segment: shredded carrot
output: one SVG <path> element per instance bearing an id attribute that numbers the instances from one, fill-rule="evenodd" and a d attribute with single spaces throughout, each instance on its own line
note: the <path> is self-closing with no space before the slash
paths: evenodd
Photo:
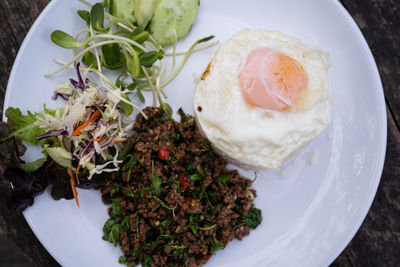
<path id="1" fill-rule="evenodd" d="M 78 175 L 80 168 L 81 170 L 82 165 L 79 164 L 77 167 L 76 172 L 76 179 L 78 183 L 79 185 L 80 183 Z"/>
<path id="2" fill-rule="evenodd" d="M 90 139 L 90 141 L 99 142 L 104 140 L 104 137 L 100 137 L 95 139 Z"/>
<path id="3" fill-rule="evenodd" d="M 74 131 L 72 134 L 72 136 L 76 136 L 85 128 L 90 124 L 90 122 L 94 121 L 100 114 L 100 112 L 101 111 L 97 110 L 87 119 L 87 121 L 82 124 L 76 129 Z"/>
<path id="4" fill-rule="evenodd" d="M 113 143 L 116 144 L 125 142 L 127 139 L 125 138 L 126 139 L 122 139 L 114 140 Z"/>
<path id="5" fill-rule="evenodd" d="M 68 173 L 70 177 L 70 182 L 73 194 L 76 201 L 76 203 L 79 209 L 79 202 L 76 189 L 75 184 L 75 182 L 73 172 L 70 168 L 67 168 Z"/>

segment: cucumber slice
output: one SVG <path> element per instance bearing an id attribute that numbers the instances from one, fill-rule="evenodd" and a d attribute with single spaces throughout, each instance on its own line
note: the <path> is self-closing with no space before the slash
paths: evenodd
<path id="1" fill-rule="evenodd" d="M 119 18 L 123 18 L 128 20 L 133 23 L 137 21 L 136 20 L 134 14 L 134 0 L 110 0 L 109 5 L 109 10 L 111 14 L 112 15 Z"/>
<path id="2" fill-rule="evenodd" d="M 191 28 L 191 27 L 195 20 L 197 15 L 197 10 L 199 6 L 199 0 L 161 0 L 161 1 L 154 11 L 154 15 L 150 23 L 149 28 L 155 38 L 159 41 L 161 45 L 168 45 L 173 44 L 174 40 L 174 30 L 176 31 L 178 39 L 180 39 L 187 35 Z"/>
<path id="3" fill-rule="evenodd" d="M 161 0 L 135 0 L 135 10 L 134 12 L 136 20 L 138 25 L 141 26 L 145 28 L 153 16 L 155 10 L 160 1 Z"/>

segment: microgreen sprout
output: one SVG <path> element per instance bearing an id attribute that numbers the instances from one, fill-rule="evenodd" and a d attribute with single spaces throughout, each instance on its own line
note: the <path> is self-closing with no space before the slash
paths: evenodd
<path id="1" fill-rule="evenodd" d="M 93 5 L 84 0 L 77 0 L 89 7 L 91 11 L 79 10 L 78 15 L 86 22 L 87 28 L 80 31 L 74 36 L 57 29 L 51 35 L 51 39 L 56 45 L 68 49 L 73 49 L 74 57 L 65 63 L 59 60 L 55 60 L 62 65 L 59 69 L 44 76 L 50 77 L 70 67 L 77 61 L 81 61 L 88 67 L 81 69 L 96 73 L 109 92 L 120 100 L 122 108 L 130 114 L 132 108 L 140 110 L 138 106 L 134 105 L 128 96 L 134 92 L 141 102 L 145 101 L 142 91 L 151 91 L 153 95 L 153 106 L 159 105 L 170 118 L 172 114 L 172 109 L 165 101 L 167 96 L 162 88 L 176 77 L 191 54 L 216 44 L 212 43 L 199 47 L 198 45 L 211 40 L 214 36 L 198 39 L 186 52 L 176 52 L 177 35 L 174 29 L 174 42 L 172 48 L 172 53 L 166 53 L 164 49 L 150 33 L 142 27 L 134 25 L 131 21 L 124 18 L 117 18 L 104 10 L 104 4 L 98 3 Z M 103 68 L 105 68 L 119 72 L 119 81 L 129 79 L 129 88 L 120 82 L 117 84 L 110 81 L 103 73 Z M 172 57 L 172 64 L 166 73 L 165 56 Z M 185 56 L 176 68 L 176 58 L 180 55 Z M 115 94 L 111 90 L 125 90 L 121 93 Z"/>

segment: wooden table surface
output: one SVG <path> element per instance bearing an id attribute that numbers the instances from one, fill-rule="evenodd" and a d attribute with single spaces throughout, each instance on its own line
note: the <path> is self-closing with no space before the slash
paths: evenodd
<path id="1" fill-rule="evenodd" d="M 361 29 L 375 57 L 382 79 L 387 106 L 388 120 L 388 142 L 385 166 L 379 188 L 371 209 L 368 215 L 358 232 L 349 245 L 335 261 L 332 266 L 399 266 L 400 262 L 400 135 L 399 127 L 400 115 L 400 0 L 342 0 L 343 5 L 351 14 Z M 9 75 L 18 50 L 26 34 L 34 21 L 47 4 L 49 0 L 0 0 L 0 7 L 0 63 L 0 107 L 3 107 L 3 100 Z M 22 215 L 8 213 L 3 203 L 0 202 L 0 233 L 6 234 L 15 245 L 22 250 L 25 256 L 38 266 L 58 266 L 57 262 L 46 251 L 33 233 Z"/>

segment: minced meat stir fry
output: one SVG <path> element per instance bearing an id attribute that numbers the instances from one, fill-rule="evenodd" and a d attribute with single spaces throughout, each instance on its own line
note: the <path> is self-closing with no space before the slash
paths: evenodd
<path id="1" fill-rule="evenodd" d="M 261 211 L 253 206 L 253 200 L 256 196 L 255 190 L 250 188 L 252 181 L 239 176 L 238 172 L 225 170 L 226 162 L 213 152 L 208 141 L 197 132 L 194 118 L 186 115 L 181 111 L 181 123 L 169 119 L 161 109 L 148 107 L 144 110 L 148 120 L 139 114 L 133 128 L 135 132 L 130 140 L 132 147 L 122 168 L 122 172 L 113 176 L 102 189 L 103 199 L 111 205 L 109 212 L 110 218 L 104 225 L 104 239 L 120 246 L 124 255 L 120 258 L 120 262 L 133 266 L 140 263 L 144 266 L 194 266 L 204 264 L 216 250 L 222 249 L 234 238 L 240 239 L 249 234 L 251 228 L 257 227 L 261 221 Z"/>

